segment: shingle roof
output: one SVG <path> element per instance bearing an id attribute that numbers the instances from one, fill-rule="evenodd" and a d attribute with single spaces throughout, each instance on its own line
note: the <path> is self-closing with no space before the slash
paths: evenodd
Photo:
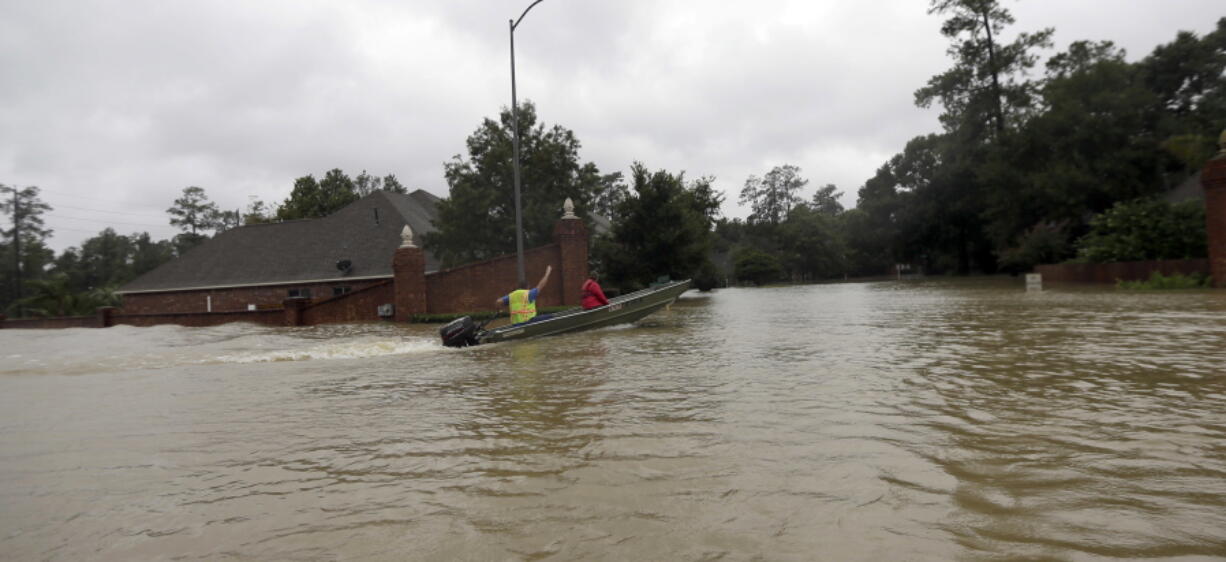
<path id="1" fill-rule="evenodd" d="M 420 246 L 422 234 L 435 230 L 432 223 L 438 198 L 427 192 L 418 190 L 408 195 L 377 191 L 324 218 L 243 226 L 223 232 L 180 257 L 157 268 L 121 287 L 120 293 L 159 291 L 288 283 L 350 278 L 391 277 L 393 252 L 401 243 L 400 233 L 406 223 L 413 230 L 415 243 Z M 426 271 L 438 270 L 438 260 L 426 251 Z M 336 265 L 341 260 L 350 260 L 351 266 L 348 272 L 341 272 Z"/>

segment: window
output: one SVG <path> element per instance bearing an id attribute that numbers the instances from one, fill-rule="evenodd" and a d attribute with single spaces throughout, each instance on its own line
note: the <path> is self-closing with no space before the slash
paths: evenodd
<path id="1" fill-rule="evenodd" d="M 332 289 L 333 296 L 338 296 L 346 294 L 352 291 L 350 286 L 334 286 Z"/>
<path id="2" fill-rule="evenodd" d="M 288 296 L 291 298 L 311 298 L 310 289 L 290 289 L 288 292 Z"/>

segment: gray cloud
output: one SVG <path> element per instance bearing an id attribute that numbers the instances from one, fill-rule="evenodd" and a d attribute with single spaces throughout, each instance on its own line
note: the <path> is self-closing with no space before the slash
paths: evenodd
<path id="1" fill-rule="evenodd" d="M 531 1 L 467 0 L 395 3 L 376 0 L 339 3 L 142 0 L 28 2 L 0 0 L 5 17 L 0 19 L 0 183 L 40 186 L 57 209 L 50 221 L 55 249 L 77 244 L 109 223 L 123 233 L 148 229 L 156 238 L 173 235 L 163 213 L 184 186 L 199 185 L 224 208 L 242 208 L 252 196 L 276 203 L 288 195 L 295 177 L 339 167 L 350 173 L 397 174 L 405 184 L 446 196 L 441 164 L 464 149 L 464 139 L 486 118 L 510 103 L 507 20 L 517 17 Z M 744 216 L 734 203 L 744 178 L 787 162 L 801 167 L 813 186 L 835 182 L 850 206 L 860 185 L 911 137 L 937 130 L 936 111 L 913 107 L 912 92 L 948 64 L 938 16 L 927 16 L 924 1 L 840 2 L 769 1 L 732 4 L 675 0 L 645 1 L 547 0 L 531 10 L 516 35 L 520 98 L 535 101 L 542 120 L 572 128 L 584 145 L 582 156 L 606 171 L 626 170 L 631 162 L 715 177 L 729 199 L 726 214 Z M 1018 17 L 1013 32 L 1054 26 L 1059 47 L 1075 39 L 1113 39 L 1137 59 L 1184 28 L 1204 34 L 1214 25 L 1216 1 L 1004 2 Z"/>

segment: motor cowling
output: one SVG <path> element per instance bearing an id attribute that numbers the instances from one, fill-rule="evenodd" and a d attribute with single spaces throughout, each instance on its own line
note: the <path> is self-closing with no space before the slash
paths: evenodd
<path id="1" fill-rule="evenodd" d="M 440 334 L 443 344 L 448 347 L 463 347 L 477 345 L 480 343 L 477 336 L 481 328 L 468 316 L 464 316 L 449 323 L 440 329 Z"/>

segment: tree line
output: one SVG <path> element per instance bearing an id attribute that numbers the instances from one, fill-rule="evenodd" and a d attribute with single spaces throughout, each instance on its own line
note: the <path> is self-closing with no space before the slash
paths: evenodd
<path id="1" fill-rule="evenodd" d="M 1218 20 L 1215 31 L 1202 37 L 1183 31 L 1134 64 L 1113 43 L 1078 41 L 1047 59 L 1041 74 L 1033 72 L 1039 61 L 1038 50 L 1050 47 L 1053 29 L 1019 33 L 1007 44 L 999 39 L 1013 17 L 993 0 L 935 0 L 930 11 L 948 16 L 942 27 L 954 65 L 914 92 L 917 106 L 940 105 L 942 131 L 915 137 L 859 188 L 856 207 L 844 211 L 838 204 L 838 188 L 829 184 L 816 190 L 810 200 L 802 196 L 808 182 L 794 166 L 784 165 L 746 181 L 739 198 L 753 210 L 747 220 L 717 220 L 715 247 L 726 254 L 731 278 L 753 283 L 883 275 L 900 263 L 931 273 L 1019 273 L 1039 264 L 1071 260 L 1093 262 L 1194 258 L 1207 255 L 1203 204 L 1199 201 L 1165 202 L 1160 196 L 1190 180 L 1214 153 L 1216 140 L 1226 123 L 1226 17 Z"/>
<path id="2" fill-rule="evenodd" d="M 1014 18 L 996 0 L 933 0 L 929 11 L 947 17 L 941 31 L 949 40 L 953 65 L 915 91 L 918 107 L 941 106 L 941 131 L 915 137 L 859 188 L 856 207 L 843 209 L 839 187 L 828 183 L 811 190 L 800 168 L 785 164 L 746 179 L 737 200 L 752 211 L 745 220 L 719 217 L 722 196 L 709 176 L 687 181 L 682 171 L 651 171 L 641 162 L 633 163 L 628 185 L 620 173 L 606 174 L 578 159 L 579 142 L 567 128 L 537 125 L 535 107 L 527 103 L 521 112 L 529 125 L 524 140 L 525 232 L 529 244 L 546 243 L 561 200 L 570 196 L 580 211 L 607 219 L 612 227 L 593 241 L 593 264 L 616 284 L 636 289 L 663 275 L 695 278 L 701 287 L 731 282 L 758 283 L 886 275 L 901 263 L 929 273 L 1023 272 L 1040 263 L 1202 257 L 1206 254 L 1202 203 L 1164 203 L 1158 196 L 1192 177 L 1215 150 L 1215 141 L 1226 119 L 1226 17 L 1205 37 L 1183 31 L 1134 64 L 1111 42 L 1078 41 L 1047 59 L 1038 73 L 1039 50 L 1050 48 L 1053 29 L 1019 33 L 1008 43 L 1000 39 Z M 441 204 L 437 229 L 424 244 L 450 265 L 514 251 L 510 116 L 504 109 L 498 121 L 487 119 L 468 140 L 468 158 L 457 155 L 445 168 L 451 196 Z"/>
<path id="3" fill-rule="evenodd" d="M 1183 31 L 1136 63 L 1126 62 L 1124 51 L 1109 42 L 1078 41 L 1047 59 L 1042 74 L 1031 75 L 1039 60 L 1037 50 L 1050 47 L 1053 29 L 1019 33 L 1010 43 L 1001 42 L 1002 31 L 1015 20 L 994 0 L 942 0 L 932 2 L 931 11 L 949 16 L 942 28 L 955 64 L 915 92 L 917 106 L 941 105 L 942 131 L 915 137 L 861 187 L 856 208 L 845 218 L 849 260 L 846 269 L 854 274 L 881 271 L 893 263 L 912 263 L 931 271 L 973 272 L 1024 271 L 1038 263 L 1105 259 L 1094 246 L 1112 238 L 1113 221 L 1103 219 L 1104 213 L 1125 215 L 1140 207 L 1154 210 L 1148 229 L 1166 220 L 1177 220 L 1180 229 L 1200 232 L 1180 238 L 1199 241 L 1153 253 L 1138 247 L 1111 254 L 1116 260 L 1204 256 L 1203 208 L 1197 203 L 1174 205 L 1158 202 L 1158 196 L 1191 178 L 1215 151 L 1215 142 L 1226 121 L 1226 17 L 1218 20 L 1215 31 L 1202 37 Z"/>

